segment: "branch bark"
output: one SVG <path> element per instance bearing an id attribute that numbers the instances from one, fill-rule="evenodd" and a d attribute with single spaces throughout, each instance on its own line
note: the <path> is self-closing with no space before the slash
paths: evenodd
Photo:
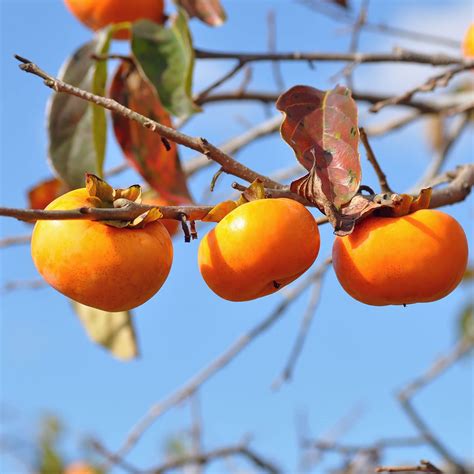
<path id="1" fill-rule="evenodd" d="M 236 176 L 249 182 L 259 179 L 267 186 L 273 188 L 280 188 L 282 185 L 254 171 L 242 164 L 238 162 L 208 141 L 207 139 L 200 137 L 192 137 L 185 134 L 172 128 L 167 127 L 124 106 L 112 99 L 99 96 L 83 90 L 66 83 L 46 73 L 35 64 L 28 60 L 17 55 L 16 58 L 21 62 L 20 67 L 23 71 L 37 76 L 43 79 L 46 86 L 58 92 L 66 93 L 95 104 L 112 111 L 138 123 L 165 138 L 199 152 L 220 164 L 225 172 Z"/>

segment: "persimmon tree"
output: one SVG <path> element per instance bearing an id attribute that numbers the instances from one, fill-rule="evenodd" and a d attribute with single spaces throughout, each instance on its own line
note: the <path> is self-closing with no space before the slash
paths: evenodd
<path id="1" fill-rule="evenodd" d="M 367 2 L 363 2 L 356 17 L 349 15 L 346 1 L 324 6 L 352 27 L 350 52 L 275 52 L 271 33 L 267 52 L 233 52 L 201 49 L 189 25 L 194 17 L 212 27 L 225 24 L 225 12 L 218 0 L 178 0 L 174 8 L 159 1 L 139 2 L 135 8 L 117 1 L 65 2 L 74 14 L 91 29 L 91 40 L 74 51 L 59 73 L 46 71 L 22 50 L 15 57 L 22 72 L 31 74 L 31 87 L 42 87 L 37 78 L 52 91 L 47 117 L 48 157 L 54 175 L 29 190 L 29 208 L 0 207 L 0 215 L 36 224 L 31 247 L 33 259 L 44 280 L 70 299 L 90 339 L 104 346 L 113 356 L 126 361 L 138 355 L 132 311 L 157 293 L 168 275 L 172 258 L 171 239 L 200 240 L 199 263 L 203 279 L 217 295 L 232 301 L 244 301 L 279 292 L 295 280 L 276 309 L 183 385 L 153 406 L 131 429 L 120 446 L 109 449 L 106 440 L 90 444 L 101 461 L 93 468 L 82 463 L 67 467 L 54 452 L 57 429 L 48 428 L 39 470 L 44 474 L 106 471 L 117 466 L 128 472 L 168 472 L 188 465 L 202 467 L 216 459 L 239 455 L 260 470 L 283 473 L 282 468 L 245 442 L 205 451 L 200 448 L 177 453 L 153 469 L 134 466 L 127 461 L 127 455 L 160 416 L 181 402 L 192 399 L 205 383 L 280 319 L 292 302 L 312 286 L 310 303 L 278 385 L 290 379 L 320 297 L 323 277 L 333 266 L 344 289 L 357 300 L 374 305 L 403 305 L 437 300 L 450 294 L 464 278 L 471 278 L 467 265 L 467 241 L 461 225 L 439 208 L 464 204 L 474 184 L 474 164 L 465 164 L 443 169 L 450 150 L 472 121 L 474 102 L 472 98 L 472 26 L 461 50 L 461 42 L 369 22 Z M 461 317 L 462 334 L 453 350 L 399 394 L 400 403 L 420 435 L 414 438 L 383 439 L 371 445 L 350 446 L 334 441 L 301 439 L 301 449 L 320 454 L 330 450 L 346 458 L 344 473 L 358 468 L 365 472 L 468 472 L 468 466 L 453 456 L 410 403 L 414 393 L 472 349 L 473 304 L 468 304 Z M 413 189 L 394 189 L 383 169 L 384 162 L 371 145 L 372 137 L 402 129 L 425 119 L 438 124 L 434 157 Z M 182 131 L 189 120 L 207 113 L 208 103 L 250 101 L 274 107 L 281 113 L 218 147 L 211 138 L 191 135 Z M 428 73 L 426 80 L 397 96 L 360 92 L 354 86 L 353 73 L 361 65 L 386 63 L 423 65 L 443 69 Z M 288 168 L 270 173 L 259 172 L 258 161 L 246 166 L 235 157 L 241 148 L 279 130 L 288 147 Z M 347 64 L 338 77 L 343 84 L 324 91 L 316 83 L 284 86 L 280 63 L 307 63 L 310 68 L 324 61 Z M 370 28 L 398 36 L 408 35 L 433 46 L 432 54 L 397 49 L 389 52 L 358 52 L 359 35 Z M 382 466 L 384 451 L 391 447 L 415 444 L 434 449 L 444 462 L 440 466 L 425 460 L 405 466 Z M 208 184 L 212 193 L 223 174 L 236 178 L 227 198 L 204 202 L 192 197 L 189 184 L 196 172 L 214 166 Z M 234 60 L 235 64 L 202 91 L 192 88 L 195 62 Z M 278 92 L 253 91 L 248 84 L 252 64 L 271 61 Z M 393 121 L 363 128 L 358 108 L 368 102 L 373 115 L 388 106 L 410 111 Z M 126 161 L 113 169 L 107 167 L 106 139 L 108 122 Z M 331 226 L 336 237 L 333 256 L 319 256 L 319 226 Z M 131 168 L 141 177 L 141 184 L 125 183 L 115 190 L 105 181 Z M 365 182 L 359 148 L 363 149 L 379 183 Z M 443 104 L 424 96 L 443 87 L 449 91 Z M 30 242 L 30 238 L 8 236 L 1 241 L 1 247 Z M 218 92 L 243 72 L 244 82 L 234 90 Z M 184 146 L 198 155 L 182 163 L 180 151 Z M 435 49 L 438 42 L 453 46 L 453 54 L 440 53 Z M 114 50 L 118 40 L 126 40 L 127 53 Z M 471 93 L 459 100 L 459 84 Z M 367 456 L 362 467 L 355 465 L 359 454 Z M 457 75 L 466 79 L 453 88 Z M 170 7 L 170 16 L 163 15 L 163 7 Z"/>

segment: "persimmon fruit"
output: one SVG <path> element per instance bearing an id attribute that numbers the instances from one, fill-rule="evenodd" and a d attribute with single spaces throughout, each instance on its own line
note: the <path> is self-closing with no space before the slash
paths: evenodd
<path id="1" fill-rule="evenodd" d="M 463 54 L 466 58 L 474 58 L 474 22 L 472 23 L 471 23 L 466 32 L 464 38 L 462 46 Z"/>
<path id="2" fill-rule="evenodd" d="M 67 466 L 64 471 L 64 474 L 96 474 L 97 471 L 92 467 L 88 464 L 83 462 L 76 462 Z"/>
<path id="3" fill-rule="evenodd" d="M 160 24 L 164 22 L 164 4 L 163 0 L 65 0 L 66 5 L 72 14 L 86 26 L 94 31 L 102 28 L 110 24 L 125 22 L 133 22 L 140 19 L 148 19 Z M 113 36 L 117 39 L 127 39 L 131 33 L 127 30 L 120 30 Z"/>
<path id="4" fill-rule="evenodd" d="M 318 226 L 312 214 L 301 204 L 291 199 L 260 199 L 243 204 L 229 213 L 201 240 L 198 253 L 198 263 L 200 271 L 207 285 L 219 296 L 230 301 L 247 301 L 273 293 L 296 279 L 310 267 L 318 255 L 320 243 Z"/>
<path id="5" fill-rule="evenodd" d="M 360 302 L 371 305 L 401 305 L 439 300 L 454 290 L 461 280 L 467 264 L 468 254 L 467 239 L 461 226 L 453 217 L 440 211 L 424 209 L 402 217 L 370 217 L 358 224 L 352 234 L 342 237 L 336 237 L 333 247 L 333 264 L 338 280 L 347 293 Z"/>
<path id="6" fill-rule="evenodd" d="M 148 223 L 141 228 L 119 228 L 110 226 L 103 223 L 89 220 L 40 220 L 35 225 L 32 236 L 31 251 L 36 268 L 46 281 L 57 290 L 76 301 L 89 306 L 112 312 L 128 310 L 141 305 L 149 299 L 161 288 L 169 273 L 173 258 L 173 249 L 170 235 L 163 225 L 158 221 Z M 90 197 L 86 188 L 71 191 L 59 197 L 47 206 L 46 210 L 65 210 L 86 207 L 94 207 L 94 198 Z"/>

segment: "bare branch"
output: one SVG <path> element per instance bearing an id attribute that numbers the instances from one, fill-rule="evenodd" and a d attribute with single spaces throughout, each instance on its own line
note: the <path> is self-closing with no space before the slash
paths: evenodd
<path id="1" fill-rule="evenodd" d="M 202 103 L 207 103 L 227 101 L 258 101 L 264 103 L 275 103 L 280 94 L 271 93 L 264 91 L 245 91 L 237 90 L 235 91 L 211 94 L 204 99 Z M 431 114 L 440 112 L 446 109 L 446 108 L 431 102 L 412 99 L 410 100 L 403 100 L 395 105 L 411 107 L 418 110 L 422 113 L 427 113 Z M 365 92 L 352 91 L 353 100 L 366 102 L 374 104 L 378 102 L 391 98 L 391 96 L 381 95 Z"/>
<path id="2" fill-rule="evenodd" d="M 439 376 L 461 358 L 466 352 L 472 348 L 472 342 L 467 340 L 461 340 L 449 353 L 436 361 L 425 374 L 417 378 L 400 391 L 398 395 L 398 399 L 403 409 L 414 425 L 426 440 L 453 468 L 456 474 L 467 474 L 467 470 L 458 462 L 452 454 L 433 433 L 415 409 L 412 403 L 412 399 L 417 392 Z M 423 471 L 426 472 L 437 472 L 435 471 Z M 401 471 L 391 471 L 395 473 Z"/>
<path id="3" fill-rule="evenodd" d="M 20 68 L 24 71 L 42 78 L 46 86 L 56 91 L 69 94 L 103 107 L 138 123 L 165 138 L 199 152 L 220 164 L 226 173 L 232 174 L 241 178 L 249 182 L 259 179 L 268 186 L 277 188 L 281 187 L 281 185 L 239 163 L 204 138 L 192 137 L 174 129 L 163 125 L 144 116 L 130 109 L 125 107 L 114 100 L 96 95 L 73 86 L 51 76 L 30 61 L 19 56 L 15 56 L 21 63 Z"/>
<path id="4" fill-rule="evenodd" d="M 411 100 L 414 94 L 418 92 L 428 92 L 433 90 L 438 87 L 446 87 L 451 79 L 456 75 L 467 70 L 474 68 L 474 64 L 462 64 L 430 78 L 422 84 L 413 88 L 398 96 L 392 97 L 376 103 L 369 109 L 372 112 L 376 113 L 386 106 L 393 105 Z"/>
<path id="5" fill-rule="evenodd" d="M 443 474 L 443 472 L 429 461 L 421 460 L 418 466 L 383 466 L 376 468 L 375 472 L 378 473 L 388 472 L 389 473 L 404 472 L 408 473 L 413 472 L 419 472 L 439 474 Z"/>
<path id="6" fill-rule="evenodd" d="M 470 123 L 470 115 L 467 113 L 460 117 L 459 116 L 459 121 L 455 124 L 451 133 L 445 140 L 440 150 L 439 150 L 427 169 L 423 176 L 420 180 L 418 185 L 415 186 L 415 192 L 424 187 L 437 176 L 439 172 L 446 160 L 455 143 L 456 143 Z"/>
<path id="7" fill-rule="evenodd" d="M 383 34 L 432 44 L 436 44 L 453 48 L 459 51 L 461 46 L 460 40 L 449 38 L 435 34 L 411 30 L 387 24 L 381 23 L 365 22 L 364 26 L 364 30 L 377 32 Z M 325 8 L 328 6 L 323 4 L 318 0 L 296 0 L 300 3 L 338 22 L 350 23 L 354 23 L 354 17 L 345 12 L 342 12 L 340 8 Z"/>
<path id="8" fill-rule="evenodd" d="M 245 132 L 231 139 L 224 144 L 220 145 L 220 149 L 224 152 L 230 155 L 235 154 L 249 144 L 260 138 L 270 135 L 278 131 L 282 120 L 281 115 L 280 114 L 258 124 Z M 183 169 L 188 178 L 197 172 L 213 164 L 206 156 L 199 155 L 185 162 L 183 165 Z"/>
<path id="9" fill-rule="evenodd" d="M 112 457 L 113 463 L 119 462 L 135 445 L 156 420 L 171 408 L 189 397 L 214 375 L 228 365 L 242 351 L 257 338 L 265 332 L 279 320 L 286 310 L 319 276 L 321 269 L 317 268 L 314 272 L 299 281 L 296 285 L 289 288 L 286 293 L 282 293 L 283 299 L 274 311 L 249 331 L 237 339 L 231 346 L 204 368 L 196 374 L 187 382 L 170 395 L 152 406 L 142 419 L 137 422 L 132 428 L 123 444 Z"/>
<path id="10" fill-rule="evenodd" d="M 393 193 L 389 185 L 385 174 L 381 168 L 376 158 L 372 148 L 368 140 L 368 137 L 363 127 L 359 128 L 360 134 L 360 138 L 365 148 L 366 152 L 367 158 L 374 169 L 376 174 L 379 181 L 380 186 L 383 193 Z"/>
<path id="11" fill-rule="evenodd" d="M 343 62 L 370 63 L 392 62 L 397 63 L 407 63 L 424 64 L 436 66 L 457 65 L 463 65 L 467 68 L 474 67 L 474 60 L 465 60 L 460 57 L 451 56 L 443 54 L 429 54 L 414 52 L 396 48 L 392 53 L 341 53 L 311 52 L 267 53 L 221 52 L 197 49 L 195 49 L 196 58 L 201 59 L 236 59 L 247 62 L 266 61 L 300 61 Z"/>
<path id="12" fill-rule="evenodd" d="M 328 258 L 321 267 L 319 277 L 314 283 L 309 302 L 297 336 L 282 374 L 272 383 L 272 387 L 275 389 L 279 388 L 282 384 L 290 380 L 295 366 L 299 356 L 303 348 L 310 326 L 320 299 L 323 278 L 327 270 L 332 262 L 332 258 Z"/>
<path id="13" fill-rule="evenodd" d="M 164 474 L 170 471 L 186 466 L 195 464 L 206 465 L 213 461 L 231 456 L 239 455 L 245 458 L 263 471 L 273 474 L 279 474 L 281 470 L 246 445 L 241 445 L 225 447 L 202 453 L 183 456 L 169 461 L 156 468 L 142 471 L 147 474 Z"/>
<path id="14" fill-rule="evenodd" d="M 474 184 L 474 165 L 471 164 L 459 166 L 455 172 L 450 173 L 451 180 L 449 184 L 443 188 L 437 189 L 433 191 L 430 203 L 430 208 L 436 208 L 457 203 L 465 199 L 469 195 Z"/>
<path id="15" fill-rule="evenodd" d="M 22 235 L 10 237 L 5 237 L 7 238 L 0 239 L 0 248 L 8 247 L 14 245 L 21 245 L 30 243 L 31 239 L 31 234 L 26 234 L 28 235 Z"/>
<path id="16" fill-rule="evenodd" d="M 276 53 L 276 15 L 274 10 L 269 10 L 267 17 L 268 31 L 268 49 L 269 53 Z M 279 61 L 272 61 L 272 70 L 274 79 L 278 90 L 282 92 L 285 88 L 285 85 Z"/>

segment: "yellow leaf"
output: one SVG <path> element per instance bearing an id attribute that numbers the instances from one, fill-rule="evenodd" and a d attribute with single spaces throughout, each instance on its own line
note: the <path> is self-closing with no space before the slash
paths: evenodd
<path id="1" fill-rule="evenodd" d="M 121 312 L 111 313 L 87 306 L 71 300 L 74 310 L 85 329 L 90 339 L 94 342 L 102 346 L 113 354 L 117 358 L 124 361 L 135 359 L 138 355 L 138 350 L 135 331 L 133 324 L 131 312 Z"/>
<path id="2" fill-rule="evenodd" d="M 107 182 L 96 176 L 88 173 L 86 176 L 86 188 L 88 192 L 91 197 L 98 197 L 102 201 L 108 203 L 112 203 L 114 199 L 114 190 Z"/>
<path id="3" fill-rule="evenodd" d="M 201 220 L 205 222 L 220 222 L 223 218 L 237 207 L 239 205 L 234 201 L 228 200 L 230 201 L 225 201 L 218 204 L 203 218 Z"/>

